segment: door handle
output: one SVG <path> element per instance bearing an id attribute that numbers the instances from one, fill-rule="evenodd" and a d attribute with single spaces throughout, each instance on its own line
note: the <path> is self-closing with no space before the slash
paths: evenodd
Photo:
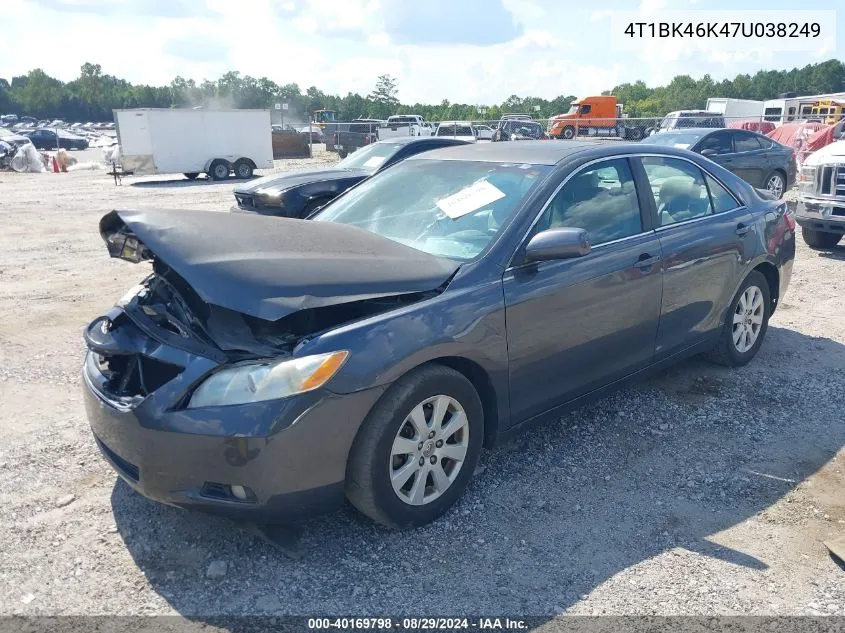
<path id="1" fill-rule="evenodd" d="M 751 229 L 751 227 L 744 224 L 743 223 L 739 223 L 736 228 L 735 233 L 739 236 L 745 236 Z"/>
<path id="2" fill-rule="evenodd" d="M 658 256 L 652 256 L 647 253 L 642 253 L 634 265 L 638 269 L 644 269 L 652 266 L 659 262 L 661 258 Z"/>

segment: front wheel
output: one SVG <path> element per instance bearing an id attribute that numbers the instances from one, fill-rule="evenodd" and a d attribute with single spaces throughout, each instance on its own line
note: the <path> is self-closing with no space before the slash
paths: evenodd
<path id="1" fill-rule="evenodd" d="M 759 271 L 752 271 L 740 287 L 729 308 L 718 343 L 707 355 L 710 360 L 723 365 L 735 367 L 745 365 L 755 356 L 763 341 L 766 332 L 771 311 L 769 286 L 766 278 Z"/>
<path id="2" fill-rule="evenodd" d="M 802 238 L 809 247 L 815 249 L 829 249 L 835 247 L 841 239 L 842 235 L 834 233 L 824 232 L 802 227 Z"/>
<path id="3" fill-rule="evenodd" d="M 384 394 L 365 420 L 354 442 L 347 470 L 346 496 L 358 510 L 378 523 L 395 528 L 419 526 L 435 520 L 453 504 L 466 488 L 478 462 L 484 433 L 483 409 L 478 394 L 466 377 L 450 368 L 438 365 L 427 365 L 402 377 Z"/>
<path id="4" fill-rule="evenodd" d="M 568 126 L 563 129 L 562 135 L 561 135 L 563 139 L 570 140 L 574 138 L 575 134 L 575 128 Z"/>

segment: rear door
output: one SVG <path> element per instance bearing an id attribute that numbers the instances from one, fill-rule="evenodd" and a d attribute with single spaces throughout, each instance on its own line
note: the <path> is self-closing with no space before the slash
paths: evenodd
<path id="1" fill-rule="evenodd" d="M 645 156 L 640 159 L 645 178 L 653 194 L 651 200 L 655 213 L 655 227 L 662 251 L 663 290 L 655 360 L 660 360 L 706 340 L 717 331 L 757 239 L 750 211 L 723 184 L 689 160 L 676 157 Z"/>
<path id="2" fill-rule="evenodd" d="M 647 216 L 643 217 L 629 158 L 607 159 L 581 168 L 551 197 L 526 240 L 545 229 L 568 226 L 586 229 L 594 246 L 588 255 L 572 259 L 534 263 L 509 268 L 502 277 L 506 310 L 511 409 L 517 423 L 647 366 L 652 361 L 661 303 L 660 246 Z"/>
<path id="3" fill-rule="evenodd" d="M 741 130 L 732 130 L 734 151 L 731 170 L 747 182 L 756 187 L 765 187 L 765 177 L 769 170 L 766 153 L 756 135 L 750 132 Z"/>

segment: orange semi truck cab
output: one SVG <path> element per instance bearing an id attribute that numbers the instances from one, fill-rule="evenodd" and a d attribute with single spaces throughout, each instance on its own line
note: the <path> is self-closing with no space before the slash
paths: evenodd
<path id="1" fill-rule="evenodd" d="M 579 135 L 598 136 L 616 136 L 633 140 L 640 140 L 644 135 L 643 126 L 629 124 L 623 121 L 623 105 L 618 103 L 615 96 L 591 96 L 578 99 L 570 104 L 570 109 L 565 113 L 552 117 L 548 122 L 547 132 L 551 137 L 561 139 L 572 139 Z"/>

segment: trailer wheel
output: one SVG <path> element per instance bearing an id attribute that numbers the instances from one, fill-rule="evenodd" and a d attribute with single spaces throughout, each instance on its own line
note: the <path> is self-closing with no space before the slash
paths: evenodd
<path id="1" fill-rule="evenodd" d="M 183 175 L 189 180 L 194 180 L 198 178 L 199 174 L 198 172 L 193 172 L 189 173 L 184 173 Z"/>
<path id="2" fill-rule="evenodd" d="M 217 159 L 212 162 L 209 168 L 208 175 L 214 180 L 218 181 L 227 179 L 229 177 L 230 169 L 229 164 L 225 161 Z"/>
<path id="3" fill-rule="evenodd" d="M 247 159 L 242 158 L 234 163 L 234 172 L 236 177 L 240 179 L 248 179 L 252 178 L 254 169 L 252 163 Z"/>
<path id="4" fill-rule="evenodd" d="M 342 149 L 338 151 L 338 154 L 341 159 L 342 159 L 346 158 L 348 155 L 348 153 L 346 149 Z"/>
<path id="5" fill-rule="evenodd" d="M 574 127 L 568 126 L 563 129 L 563 131 L 561 135 L 563 139 L 573 139 L 575 135 L 575 131 Z"/>

